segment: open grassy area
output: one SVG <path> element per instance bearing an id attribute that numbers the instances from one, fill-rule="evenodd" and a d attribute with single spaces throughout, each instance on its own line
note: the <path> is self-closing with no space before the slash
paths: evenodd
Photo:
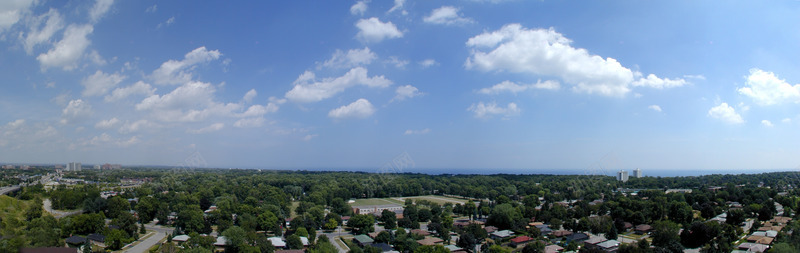
<path id="1" fill-rule="evenodd" d="M 24 211 L 28 208 L 28 204 L 26 201 L 22 201 L 5 195 L 0 195 L 0 217 L 3 217 L 4 220 L 8 217 L 15 217 L 18 219 L 24 219 Z"/>
<path id="2" fill-rule="evenodd" d="M 430 195 L 425 195 L 427 196 L 404 197 L 396 198 L 405 201 L 405 199 L 411 199 L 415 201 L 420 200 L 425 200 L 442 205 L 446 203 L 459 204 L 463 204 L 467 202 L 468 200 L 453 198 L 444 196 Z"/>
<path id="3" fill-rule="evenodd" d="M 368 199 L 355 199 L 355 202 L 351 203 L 350 202 L 350 206 L 370 206 L 383 205 L 394 204 L 398 204 L 402 205 L 403 201 L 393 199 L 389 198 L 372 198 Z"/>

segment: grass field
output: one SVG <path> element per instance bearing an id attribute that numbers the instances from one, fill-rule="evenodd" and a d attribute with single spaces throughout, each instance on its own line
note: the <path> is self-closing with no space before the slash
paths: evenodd
<path id="1" fill-rule="evenodd" d="M 28 206 L 28 203 L 5 195 L 0 195 L 0 217 L 6 218 L 7 217 L 15 217 L 19 219 L 23 219 L 24 213 Z"/>
<path id="2" fill-rule="evenodd" d="M 463 204 L 467 202 L 467 200 L 448 197 L 442 196 L 428 195 L 426 196 L 400 197 L 388 198 L 381 198 L 359 199 L 355 199 L 355 202 L 351 203 L 350 202 L 350 206 L 372 206 L 394 204 L 403 205 L 406 199 L 410 199 L 415 201 L 422 200 L 427 200 L 431 202 L 436 203 L 441 205 L 447 203 L 459 204 Z"/>

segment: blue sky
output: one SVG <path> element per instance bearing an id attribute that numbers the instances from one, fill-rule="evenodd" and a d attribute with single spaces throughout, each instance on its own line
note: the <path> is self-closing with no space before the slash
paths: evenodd
<path id="1" fill-rule="evenodd" d="M 0 4 L 0 160 L 9 163 L 61 163 L 65 162 L 179 165 L 200 156 L 208 167 L 276 168 L 378 168 L 406 151 L 416 168 L 461 169 L 502 169 L 527 173 L 546 170 L 603 167 L 610 170 L 639 168 L 665 170 L 796 169 L 800 164 L 800 92 L 799 3 L 742 1 L 734 4 L 696 1 L 642 2 L 620 1 L 587 2 L 551 1 L 260 1 L 192 3 L 169 1 L 50 1 L 12 0 Z"/>

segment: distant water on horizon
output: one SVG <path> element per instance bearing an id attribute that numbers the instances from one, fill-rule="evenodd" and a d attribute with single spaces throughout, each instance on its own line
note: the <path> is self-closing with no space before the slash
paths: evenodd
<path id="1" fill-rule="evenodd" d="M 485 169 L 464 169 L 426 168 L 409 168 L 398 171 L 393 171 L 397 173 L 415 173 L 433 175 L 451 174 L 456 175 L 472 175 L 513 174 L 538 175 L 544 174 L 555 175 L 598 175 L 615 176 L 620 169 L 516 169 L 499 169 L 495 168 Z M 800 172 L 798 169 L 760 169 L 738 170 L 686 170 L 664 169 L 642 169 L 643 176 L 662 177 L 676 177 L 697 176 L 717 174 L 757 174 L 769 172 L 790 172 L 788 171 Z M 299 169 L 297 170 L 316 171 L 345 171 L 375 173 L 386 172 L 384 171 L 372 168 L 351 169 L 339 168 L 337 169 L 332 168 L 328 169 Z M 628 172 L 629 176 L 633 174 L 633 169 L 622 169 Z"/>

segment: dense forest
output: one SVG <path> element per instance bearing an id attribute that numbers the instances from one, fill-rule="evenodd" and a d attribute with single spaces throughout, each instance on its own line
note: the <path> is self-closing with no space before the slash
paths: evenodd
<path id="1" fill-rule="evenodd" d="M 355 234 L 371 232 L 375 222 L 396 231 L 380 238 L 400 251 L 412 252 L 437 249 L 411 243 L 416 235 L 405 232 L 423 223 L 436 235 L 467 250 L 479 245 L 492 253 L 504 250 L 490 243 L 484 230 L 473 225 L 453 226 L 454 219 L 481 220 L 492 226 L 535 238 L 546 238 L 537 228 L 528 225 L 533 221 L 543 222 L 556 229 L 605 235 L 613 239 L 626 228 L 624 223 L 653 225 L 652 240 L 620 246 L 619 252 L 680 252 L 685 248 L 699 248 L 706 252 L 731 252 L 734 242 L 749 231 L 742 231 L 740 224 L 749 218 L 763 223 L 777 215 L 776 203 L 783 207 L 783 216 L 797 218 L 799 174 L 794 172 L 686 177 L 654 177 L 632 178 L 626 182 L 617 181 L 614 177 L 587 175 L 443 175 L 337 172 L 231 170 L 180 170 L 136 168 L 117 170 L 69 172 L 62 177 L 85 179 L 85 183 L 68 187 L 62 186 L 47 190 L 40 184 L 22 188 L 12 201 L 23 201 L 26 210 L 2 217 L 0 251 L 15 251 L 22 247 L 61 246 L 68 235 L 102 233 L 108 237 L 112 249 L 136 239 L 144 229 L 143 224 L 157 219 L 160 223 L 176 227 L 174 233 L 191 235 L 198 240 L 185 249 L 210 250 L 209 243 L 197 235 L 215 232 L 241 239 L 229 247 L 229 251 L 270 252 L 266 235 L 290 237 L 295 234 L 306 235 L 313 242 L 308 252 L 333 250 L 327 237 L 314 240 L 316 234 L 333 229 L 342 224 L 342 216 L 351 216 L 348 227 Z M 463 205 L 406 201 L 401 219 L 355 215 L 347 201 L 351 199 L 412 196 L 443 195 L 472 200 Z M 798 223 L 793 223 L 777 236 L 772 248 L 773 252 L 794 252 L 800 250 L 800 233 L 795 233 Z M 56 210 L 82 209 L 84 213 L 56 219 L 42 211 L 42 199 L 49 199 Z M 147 179 L 147 183 L 137 187 L 124 189 L 113 186 L 125 178 Z M 541 252 L 542 244 L 536 243 L 524 248 L 525 252 Z M 728 215 L 725 223 L 706 221 L 722 213 Z M 116 190 L 120 195 L 108 198 L 101 197 L 101 191 Z M 106 218 L 119 229 L 110 230 L 103 222 Z M 693 191 L 666 193 L 666 189 L 689 189 Z M 562 243 L 567 250 L 576 250 L 576 244 Z"/>

